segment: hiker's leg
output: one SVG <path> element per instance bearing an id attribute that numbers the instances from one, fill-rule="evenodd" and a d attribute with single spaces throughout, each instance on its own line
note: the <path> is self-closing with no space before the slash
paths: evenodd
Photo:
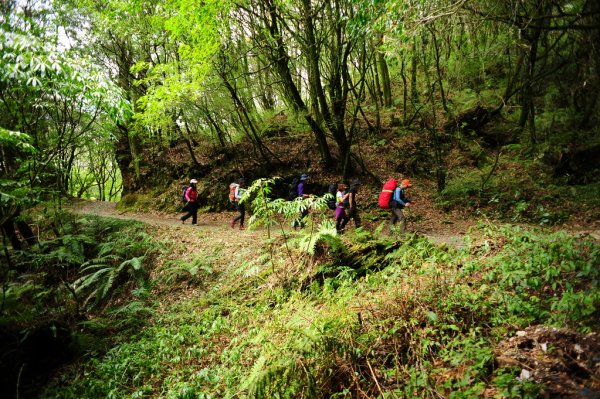
<path id="1" fill-rule="evenodd" d="M 188 204 L 187 213 L 180 218 L 183 221 L 187 220 L 191 215 L 192 217 L 191 209 L 189 205 Z"/>
<path id="2" fill-rule="evenodd" d="M 237 204 L 237 211 L 239 212 L 238 216 L 233 219 L 233 224 L 234 224 L 239 221 L 240 221 L 240 224 L 243 225 L 243 217 L 242 213 L 243 205 L 241 204 Z"/>
<path id="3" fill-rule="evenodd" d="M 347 213 L 345 215 L 342 221 L 341 225 L 341 229 L 344 229 L 349 220 L 350 220 L 351 216 L 351 209 L 349 209 Z"/>
<path id="4" fill-rule="evenodd" d="M 355 207 L 353 215 L 355 226 L 357 228 L 361 227 L 362 223 L 360 216 L 357 209 Z"/>
<path id="5" fill-rule="evenodd" d="M 349 208 L 346 219 L 345 219 L 343 223 L 342 227 L 343 229 L 350 219 L 354 219 L 356 225 L 356 208 Z"/>
<path id="6" fill-rule="evenodd" d="M 344 212 L 343 208 L 336 208 L 335 213 L 336 226 L 336 230 L 339 231 L 341 226 L 342 221 Z"/>
<path id="7" fill-rule="evenodd" d="M 390 231 L 392 230 L 392 226 L 396 226 L 395 225 L 398 221 L 402 221 L 403 216 L 402 213 L 401 209 L 397 207 L 396 207 L 392 209 L 392 216 L 390 222 Z"/>
<path id="8" fill-rule="evenodd" d="M 401 223 L 402 229 L 402 233 L 406 233 L 406 222 L 405 217 L 403 213 L 402 209 L 398 208 L 398 210 L 397 210 L 399 222 Z"/>
<path id="9" fill-rule="evenodd" d="M 192 224 L 197 224 L 197 213 L 198 207 L 196 203 L 192 204 L 191 203 L 192 220 Z"/>
<path id="10" fill-rule="evenodd" d="M 396 223 L 398 219 L 398 217 L 396 213 L 396 208 L 392 208 L 392 212 L 390 220 L 390 231 L 391 231 L 393 227 Z"/>
<path id="11" fill-rule="evenodd" d="M 303 228 L 304 228 L 306 223 L 306 219 L 308 215 L 309 212 L 308 209 L 304 209 L 302 212 L 300 220 L 300 227 Z"/>
<path id="12" fill-rule="evenodd" d="M 239 210 L 240 214 L 239 218 L 240 222 L 240 226 L 244 226 L 245 216 L 245 205 L 243 204 L 239 204 Z"/>

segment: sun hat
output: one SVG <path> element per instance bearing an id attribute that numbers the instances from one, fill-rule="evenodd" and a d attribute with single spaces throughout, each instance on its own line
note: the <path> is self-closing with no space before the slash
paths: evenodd
<path id="1" fill-rule="evenodd" d="M 300 181 L 303 181 L 308 179 L 309 178 L 308 174 L 304 173 L 300 176 Z"/>
<path id="2" fill-rule="evenodd" d="M 195 179 L 191 179 L 190 182 L 190 184 L 195 184 L 199 182 Z"/>
<path id="3" fill-rule="evenodd" d="M 407 187 L 411 187 L 412 185 L 409 179 L 405 179 L 401 181 L 401 184 Z"/>

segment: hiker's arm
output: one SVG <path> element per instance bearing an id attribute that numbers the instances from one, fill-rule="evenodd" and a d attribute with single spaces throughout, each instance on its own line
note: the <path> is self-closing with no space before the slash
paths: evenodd
<path id="1" fill-rule="evenodd" d="M 410 198 L 408 198 L 404 197 L 404 200 L 403 200 L 406 207 L 408 207 L 412 206 L 412 202 Z"/>
<path id="2" fill-rule="evenodd" d="M 409 206 L 410 201 L 411 200 L 404 197 L 402 191 L 400 190 L 398 190 L 396 196 L 396 190 L 394 193 L 394 200 L 404 207 L 405 206 Z"/>
<path id="3" fill-rule="evenodd" d="M 299 196 L 303 198 L 308 198 L 312 196 L 311 194 L 308 194 L 304 192 L 305 188 L 305 186 L 303 183 L 302 186 L 299 186 Z"/>

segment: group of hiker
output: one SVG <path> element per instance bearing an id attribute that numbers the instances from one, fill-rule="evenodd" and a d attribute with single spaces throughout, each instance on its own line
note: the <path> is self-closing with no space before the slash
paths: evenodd
<path id="1" fill-rule="evenodd" d="M 354 178 L 348 187 L 345 183 L 333 184 L 329 191 L 331 195 L 335 190 L 335 196 L 328 205 L 334 212 L 336 230 L 341 233 L 349 221 L 353 220 L 356 227 L 360 227 L 362 222 L 359 214 L 356 200 L 361 184 L 360 180 Z M 411 200 L 406 196 L 406 192 L 412 185 L 409 179 L 403 179 L 399 183 L 394 179 L 390 179 L 384 185 L 379 197 L 379 206 L 383 209 L 391 209 L 390 232 L 399 221 L 401 228 L 401 232 L 405 233 L 407 228 L 403 208 L 411 206 Z M 232 229 L 239 221 L 239 229 L 244 231 L 245 213 L 245 204 L 240 201 L 246 189 L 246 182 L 244 178 L 240 178 L 237 182 L 231 183 L 229 187 L 229 201 L 238 212 L 238 216 L 232 218 L 229 224 Z M 183 187 L 182 200 L 185 204 L 184 208 L 185 214 L 180 219 L 183 223 L 191 217 L 193 226 L 197 224 L 197 212 L 198 208 L 196 179 L 191 179 L 188 187 Z M 309 178 L 309 174 L 303 173 L 300 177 L 293 180 L 290 188 L 289 201 L 298 198 L 306 198 L 312 196 L 306 190 L 306 183 Z M 305 207 L 294 226 L 296 228 L 303 228 L 309 210 Z"/>

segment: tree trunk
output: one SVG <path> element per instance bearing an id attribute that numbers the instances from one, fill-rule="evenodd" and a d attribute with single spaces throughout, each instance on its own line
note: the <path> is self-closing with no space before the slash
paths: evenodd
<path id="1" fill-rule="evenodd" d="M 411 68 L 411 97 L 413 105 L 418 103 L 417 77 L 417 57 L 418 59 L 417 50 L 416 37 L 413 37 L 412 49 Z"/>
<path id="2" fill-rule="evenodd" d="M 379 51 L 378 50 L 377 55 L 379 70 L 379 74 L 381 78 L 381 84 L 383 92 L 383 102 L 384 106 L 388 108 L 392 106 L 392 102 L 391 81 L 388 67 L 383 52 Z"/>
<path id="3" fill-rule="evenodd" d="M 10 241 L 13 249 L 18 250 L 22 250 L 22 244 L 17 236 L 13 218 L 11 217 L 2 224 L 3 233 Z"/>
<path id="4" fill-rule="evenodd" d="M 401 55 L 401 76 L 403 84 L 403 125 L 406 125 L 407 119 L 407 107 L 408 93 L 408 89 L 406 73 L 405 68 L 406 64 L 404 55 Z"/>
<path id="5" fill-rule="evenodd" d="M 270 0 L 265 2 L 268 8 L 269 20 L 267 22 L 270 35 L 276 46 L 271 56 L 274 63 L 286 96 L 295 110 L 301 113 L 311 128 L 318 145 L 322 163 L 326 166 L 333 166 L 333 159 L 327 142 L 325 133 L 321 127 L 311 115 L 304 102 L 290 72 L 289 65 L 289 57 L 285 49 L 282 36 L 279 30 L 277 10 L 274 2 Z"/>
<path id="6" fill-rule="evenodd" d="M 232 86 L 224 72 L 220 72 L 222 81 L 229 92 L 237 112 L 241 120 L 241 123 L 244 128 L 248 127 L 250 131 L 247 133 L 252 142 L 254 142 L 261 156 L 268 166 L 271 162 L 265 151 L 265 147 L 257 133 L 254 124 L 237 92 L 236 88 Z"/>
<path id="7" fill-rule="evenodd" d="M 440 65 L 440 55 L 438 43 L 437 38 L 435 31 L 432 27 L 428 26 L 428 28 L 432 36 L 434 46 L 435 54 L 435 62 L 437 75 L 437 79 L 442 101 L 442 106 L 447 115 L 449 111 L 447 105 L 445 93 L 443 85 L 442 77 L 442 73 Z"/>
<path id="8" fill-rule="evenodd" d="M 121 135 L 117 135 L 118 138 L 115 144 L 115 155 L 118 167 L 121 172 L 123 187 L 122 195 L 126 195 L 132 193 L 138 189 L 137 180 L 132 170 L 132 166 L 134 162 L 130 145 L 129 135 L 127 127 L 121 124 L 118 124 L 119 130 L 121 131 Z"/>

